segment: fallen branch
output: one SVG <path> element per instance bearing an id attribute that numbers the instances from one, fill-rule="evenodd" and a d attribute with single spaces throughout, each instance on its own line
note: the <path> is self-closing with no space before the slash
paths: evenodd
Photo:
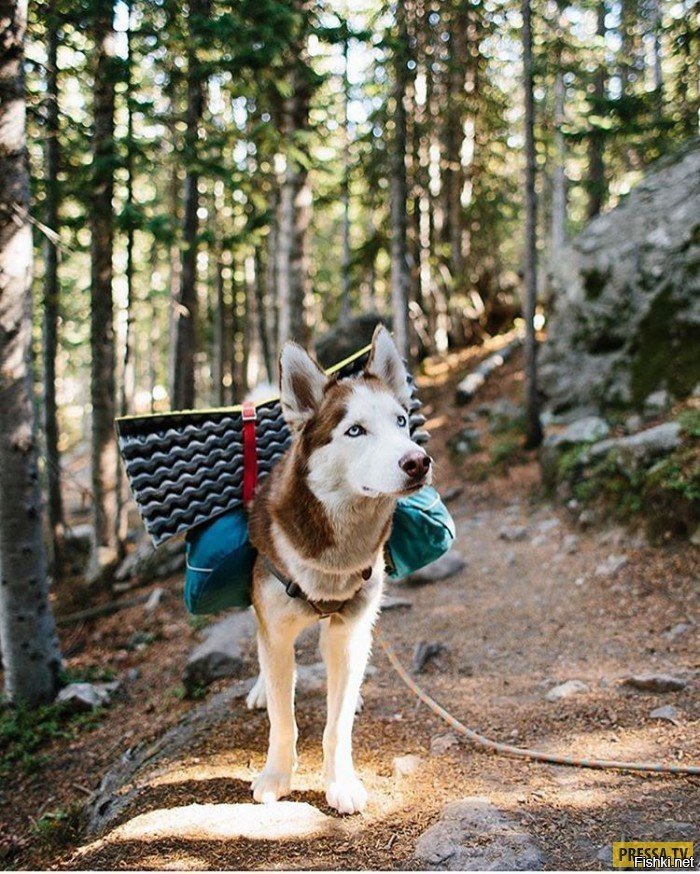
<path id="1" fill-rule="evenodd" d="M 80 611 L 62 616 L 56 618 L 56 622 L 59 627 L 64 627 L 72 625 L 82 621 L 112 614 L 129 607 L 144 603 L 148 600 L 150 593 L 146 593 L 135 597 L 110 602 Z"/>
<path id="2" fill-rule="evenodd" d="M 485 359 L 458 384 L 456 391 L 456 399 L 458 403 L 465 403 L 471 400 L 484 383 L 491 373 L 504 364 L 522 344 L 523 340 L 522 334 L 518 334 L 500 349 L 490 355 Z"/>

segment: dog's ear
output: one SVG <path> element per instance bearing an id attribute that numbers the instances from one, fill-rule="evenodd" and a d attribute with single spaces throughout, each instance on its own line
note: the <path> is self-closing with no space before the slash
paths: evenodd
<path id="1" fill-rule="evenodd" d="M 301 346 L 293 342 L 287 342 L 283 347 L 280 358 L 280 396 L 282 409 L 285 420 L 293 431 L 299 430 L 320 406 L 327 377 L 320 367 Z"/>
<path id="2" fill-rule="evenodd" d="M 387 329 L 383 325 L 378 325 L 374 332 L 369 360 L 365 368 L 366 373 L 377 377 L 387 384 L 403 407 L 408 409 L 411 401 L 411 390 L 408 382 L 406 369 L 392 338 Z"/>

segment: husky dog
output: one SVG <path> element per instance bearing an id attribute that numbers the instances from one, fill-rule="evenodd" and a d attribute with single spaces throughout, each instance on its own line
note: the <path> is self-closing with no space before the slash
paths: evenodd
<path id="1" fill-rule="evenodd" d="M 294 436 L 291 447 L 263 484 L 254 501 L 250 519 L 250 539 L 258 551 L 253 580 L 253 604 L 258 620 L 258 647 L 261 676 L 247 699 L 249 708 L 267 704 L 270 726 L 267 764 L 251 786 L 255 800 L 268 803 L 289 794 L 296 758 L 297 729 L 294 715 L 295 641 L 302 629 L 321 621 L 320 645 L 327 672 L 327 720 L 323 738 L 323 769 L 328 805 L 348 815 L 363 810 L 368 796 L 354 769 L 352 751 L 352 725 L 371 645 L 372 628 L 378 614 L 384 578 L 383 547 L 389 535 L 397 499 L 418 490 L 430 481 L 432 459 L 411 439 L 408 425 L 410 391 L 404 366 L 388 331 L 380 326 L 375 332 L 368 362 L 362 375 L 344 379 L 328 378 L 317 364 L 298 344 L 286 343 L 280 359 L 280 391 L 283 414 Z"/>

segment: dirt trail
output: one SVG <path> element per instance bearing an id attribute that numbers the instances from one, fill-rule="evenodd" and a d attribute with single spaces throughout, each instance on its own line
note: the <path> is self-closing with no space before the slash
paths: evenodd
<path id="1" fill-rule="evenodd" d="M 430 663 L 419 679 L 429 692 L 464 722 L 495 738 L 558 752 L 623 759 L 700 760 L 700 708 L 697 696 L 698 651 L 696 627 L 673 638 L 666 633 L 680 622 L 698 622 L 696 581 L 700 575 L 698 552 L 685 544 L 652 550 L 618 530 L 573 531 L 566 512 L 538 496 L 536 463 L 528 459 L 481 484 L 467 484 L 451 506 L 458 530 L 457 547 L 468 561 L 464 570 L 449 580 L 420 587 L 392 586 L 392 593 L 411 599 L 413 606 L 384 613 L 380 627 L 406 665 L 418 641 L 444 642 L 446 651 Z M 547 868 L 604 869 L 611 840 L 625 838 L 699 838 L 700 804 L 697 779 L 602 772 L 530 763 L 481 753 L 460 740 L 435 755 L 435 738 L 449 730 L 413 698 L 376 648 L 355 733 L 356 762 L 372 798 L 365 815 L 340 819 L 326 806 L 319 774 L 325 696 L 320 690 L 299 697 L 300 761 L 291 801 L 310 805 L 286 809 L 299 829 L 308 827 L 311 833 L 300 839 L 282 828 L 277 839 L 268 838 L 279 814 L 269 809 L 228 806 L 250 804 L 249 779 L 262 766 L 266 734 L 266 715 L 248 712 L 237 698 L 227 714 L 183 751 L 138 776 L 139 791 L 104 838 L 54 862 L 76 868 L 274 869 L 279 868 L 419 868 L 412 855 L 417 837 L 437 819 L 445 803 L 466 796 L 483 796 L 523 825 L 543 854 Z M 443 489 L 462 481 L 465 468 L 450 461 L 445 441 L 465 424 L 461 411 L 447 403 L 453 389 L 451 381 L 424 388 Z M 685 691 L 667 694 L 646 694 L 622 688 L 619 680 L 635 672 L 676 673 L 692 680 Z M 521 385 L 516 359 L 478 401 L 506 394 L 517 399 Z M 572 679 L 583 681 L 589 690 L 552 704 L 544 696 L 553 685 Z M 392 777 L 392 760 L 413 753 L 423 760 L 414 774 Z M 596 575 L 595 570 L 613 554 L 625 554 L 628 563 L 614 575 Z M 678 725 L 649 718 L 650 710 L 669 703 L 678 709 Z M 319 659 L 312 639 L 300 645 L 299 660 L 308 664 Z M 175 809 L 192 804 L 211 805 L 192 813 L 185 828 Z M 525 527 L 524 540 L 505 541 L 500 532 Z M 226 830 L 245 822 L 245 838 L 225 839 Z M 152 813 L 143 830 L 136 817 Z"/>

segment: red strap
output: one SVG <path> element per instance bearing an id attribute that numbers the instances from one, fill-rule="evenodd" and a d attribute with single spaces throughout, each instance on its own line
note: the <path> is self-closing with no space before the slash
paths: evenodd
<path id="1" fill-rule="evenodd" d="M 243 503 L 247 506 L 253 498 L 257 483 L 257 453 L 255 420 L 256 422 L 256 408 L 252 402 L 243 402 L 242 407 L 243 433 Z"/>

